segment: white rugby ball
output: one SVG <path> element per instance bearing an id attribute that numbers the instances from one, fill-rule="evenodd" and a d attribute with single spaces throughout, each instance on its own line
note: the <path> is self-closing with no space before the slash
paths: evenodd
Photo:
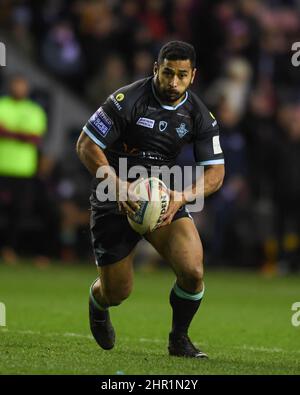
<path id="1" fill-rule="evenodd" d="M 159 179 L 155 177 L 149 177 L 151 178 L 143 179 L 134 186 L 133 193 L 139 197 L 140 208 L 134 215 L 129 213 L 127 216 L 129 223 L 133 229 L 133 230 L 142 235 L 155 229 L 155 227 L 161 223 L 161 218 L 167 211 L 169 204 L 169 194 L 166 185 Z"/>

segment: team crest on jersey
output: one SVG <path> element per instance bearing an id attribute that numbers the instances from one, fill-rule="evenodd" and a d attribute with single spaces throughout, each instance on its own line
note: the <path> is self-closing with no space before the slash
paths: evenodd
<path id="1" fill-rule="evenodd" d="M 160 121 L 159 124 L 159 131 L 162 132 L 166 130 L 168 123 L 165 121 Z"/>
<path id="2" fill-rule="evenodd" d="M 178 135 L 181 139 L 187 132 L 188 134 L 188 129 L 187 131 L 185 123 L 181 123 L 179 127 L 177 128 L 176 129 Z"/>

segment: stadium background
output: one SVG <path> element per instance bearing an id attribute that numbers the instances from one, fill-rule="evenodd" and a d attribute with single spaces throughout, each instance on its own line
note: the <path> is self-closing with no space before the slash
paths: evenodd
<path id="1" fill-rule="evenodd" d="M 264 299 L 266 309 L 273 317 L 278 311 L 270 308 L 279 293 L 283 297 L 281 307 L 287 324 L 282 324 L 282 336 L 289 336 L 290 350 L 295 337 L 285 325 L 290 325 L 290 303 L 297 301 L 300 264 L 300 213 L 299 209 L 300 187 L 299 177 L 300 155 L 300 68 L 292 65 L 292 43 L 300 41 L 300 3 L 295 0 L 247 0 L 225 1 L 191 0 L 162 0 L 28 1 L 5 1 L 1 3 L 0 22 L 0 41 L 6 45 L 6 67 L 0 67 L 0 95 L 7 95 L 9 76 L 20 73 L 28 79 L 31 87 L 30 97 L 47 111 L 48 126 L 40 151 L 40 166 L 33 180 L 32 192 L 27 196 L 29 211 L 17 219 L 17 242 L 12 251 L 4 244 L 9 225 L 6 196 L 0 190 L 0 282 L 2 277 L 0 299 L 13 306 L 14 297 L 22 297 L 24 283 L 14 278 L 18 273 L 25 278 L 28 305 L 37 306 L 36 298 L 43 288 L 48 299 L 53 301 L 53 283 L 45 283 L 47 276 L 55 282 L 55 273 L 65 280 L 55 285 L 59 295 L 67 298 L 68 286 L 73 282 L 69 292 L 79 291 L 79 280 L 74 273 L 92 280 L 93 260 L 88 226 L 89 210 L 90 176 L 76 157 L 75 143 L 83 125 L 108 94 L 121 86 L 151 74 L 153 63 L 162 44 L 173 39 L 187 40 L 195 46 L 197 53 L 197 78 L 193 88 L 216 116 L 220 125 L 221 139 L 226 161 L 226 177 L 222 189 L 206 201 L 204 211 L 193 216 L 204 244 L 206 266 L 210 269 L 222 268 L 224 276 L 216 277 L 215 292 L 226 290 L 232 274 L 233 286 L 242 287 L 226 299 L 232 310 L 236 310 L 234 302 L 243 296 L 243 283 L 248 291 L 253 285 L 253 303 L 260 304 L 265 289 L 269 289 L 269 299 Z M 157 279 L 156 268 L 165 265 L 146 244 L 141 243 L 136 258 L 136 267 Z M 85 322 L 85 281 L 75 299 Z M 192 148 L 187 146 L 180 158 L 180 163 L 193 163 Z M 43 356 L 32 368 L 34 372 L 51 372 L 51 366 L 43 369 Z M 36 331 L 45 331 L 47 319 L 42 323 L 32 310 Z M 286 276 L 283 282 L 262 282 L 262 276 Z M 260 345 L 265 346 L 268 325 L 275 330 L 277 325 L 271 320 L 265 326 Z M 253 269 L 250 279 L 229 270 Z M 57 299 L 52 313 L 64 311 Z M 77 312 L 70 299 L 68 317 Z M 78 325 L 78 332 L 88 333 L 86 327 Z M 233 319 L 230 314 L 226 317 L 225 297 L 223 319 Z M 192 365 L 185 365 L 184 372 L 193 371 Z M 16 314 L 25 314 L 20 303 Z M 67 317 L 60 325 L 67 331 Z M 8 285 L 13 281 L 16 286 L 13 293 Z M 20 362 L 15 369 L 26 372 Z M 7 372 L 15 372 L 13 365 L 8 365 Z M 151 281 L 142 275 L 141 284 Z M 215 341 L 221 333 L 217 332 L 210 339 Z M 254 364 L 243 370 L 249 374 Z M 54 320 L 50 326 L 57 332 Z M 249 354 L 246 347 L 241 353 Z M 142 298 L 142 285 L 138 294 Z M 36 285 L 35 278 L 43 285 Z M 149 334 L 157 333 L 149 328 Z M 220 363 L 219 372 L 224 373 Z M 161 372 L 172 372 L 167 368 Z M 222 330 L 227 332 L 223 322 Z M 159 343 L 155 346 L 158 353 Z"/>

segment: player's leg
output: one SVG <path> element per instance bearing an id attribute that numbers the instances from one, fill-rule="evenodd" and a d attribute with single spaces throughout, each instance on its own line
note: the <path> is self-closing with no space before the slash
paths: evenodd
<path id="1" fill-rule="evenodd" d="M 98 267 L 99 276 L 92 284 L 90 288 L 90 301 L 89 305 L 90 323 L 90 328 L 93 335 L 98 344 L 104 349 L 110 349 L 114 346 L 115 340 L 115 332 L 110 320 L 109 307 L 118 305 L 130 295 L 133 283 L 133 250 L 128 256 L 113 264 L 101 267 Z"/>
<path id="2" fill-rule="evenodd" d="M 117 306 L 130 295 L 133 284 L 133 265 L 134 249 L 130 254 L 116 263 L 98 268 L 99 277 L 94 281 L 91 287 L 92 293 L 96 300 L 102 307 Z"/>
<path id="3" fill-rule="evenodd" d="M 176 282 L 170 294 L 170 303 L 173 309 L 172 330 L 170 334 L 169 351 L 171 355 L 194 357 L 206 357 L 206 355 L 192 345 L 188 337 L 188 331 L 190 324 L 200 305 L 204 294 L 203 271 L 203 251 L 201 241 L 196 228 L 192 220 L 185 216 L 174 221 L 169 225 L 158 229 L 151 234 L 147 235 L 147 239 L 165 259 L 169 263 L 176 275 Z"/>
<path id="4" fill-rule="evenodd" d="M 92 212 L 91 221 L 91 226 L 92 242 L 98 270 L 99 276 L 93 283 L 90 288 L 89 307 L 89 315 L 91 331 L 95 339 L 100 346 L 105 349 L 110 349 L 114 346 L 115 340 L 115 332 L 110 320 L 109 307 L 119 305 L 122 301 L 128 297 L 131 291 L 133 282 L 133 264 L 134 248 L 141 237 L 131 229 L 125 216 L 117 215 L 103 215 L 99 212 Z"/>

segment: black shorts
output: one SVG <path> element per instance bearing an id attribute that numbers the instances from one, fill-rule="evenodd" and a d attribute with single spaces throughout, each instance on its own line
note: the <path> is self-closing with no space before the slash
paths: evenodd
<path id="1" fill-rule="evenodd" d="M 126 215 L 123 215 L 111 213 L 103 214 L 102 210 L 93 208 L 91 212 L 90 228 L 91 230 L 92 244 L 97 266 L 103 266 L 115 263 L 126 257 L 143 237 L 132 229 L 127 219 Z M 187 217 L 193 219 L 184 205 L 181 209 L 179 209 L 173 218 L 172 222 L 180 218 Z"/>

